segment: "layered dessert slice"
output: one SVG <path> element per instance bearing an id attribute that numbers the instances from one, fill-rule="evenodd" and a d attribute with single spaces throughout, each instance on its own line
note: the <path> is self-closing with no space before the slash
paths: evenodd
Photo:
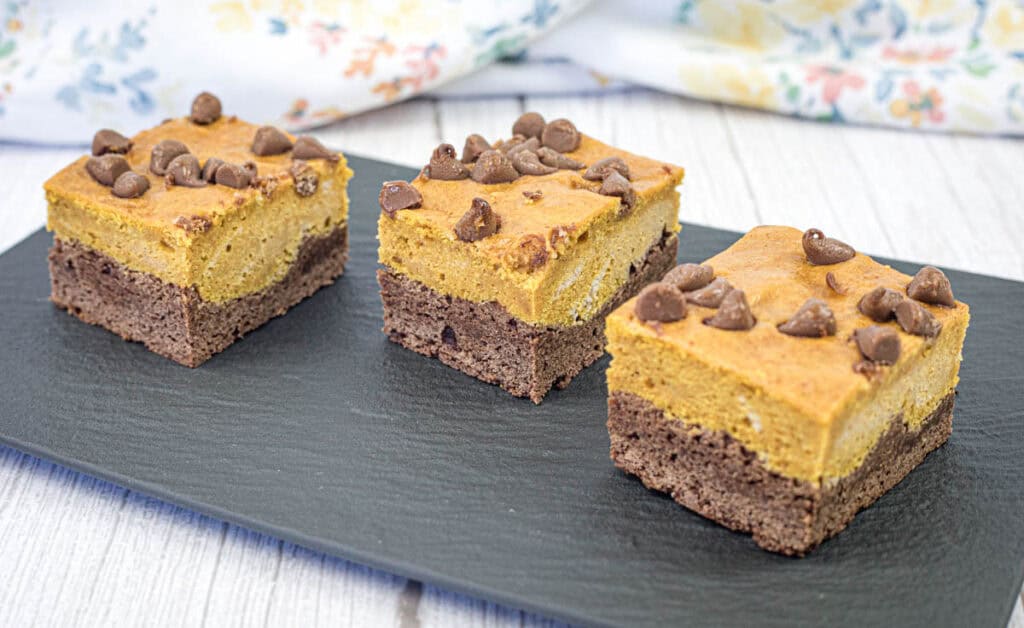
<path id="1" fill-rule="evenodd" d="M 347 257 L 348 180 L 352 175 L 343 156 L 327 150 L 312 137 L 294 137 L 272 127 L 260 127 L 221 114 L 221 101 L 207 92 L 195 98 L 190 116 L 168 120 L 129 139 L 110 129 L 96 133 L 91 156 L 82 156 L 44 184 L 48 206 L 47 228 L 55 234 L 49 258 L 53 302 L 84 321 L 101 326 L 185 366 L 197 366 L 244 335 L 341 276 Z"/>
<path id="2" fill-rule="evenodd" d="M 384 309 L 384 331 L 393 342 L 439 360 L 474 377 L 539 403 L 552 386 L 562 387 L 604 353 L 604 319 L 608 312 L 673 266 L 678 243 L 678 187 L 684 174 L 681 168 L 627 153 L 579 133 L 572 123 L 563 119 L 546 122 L 534 112 L 515 121 L 512 138 L 492 144 L 477 134 L 467 138 L 460 158 L 451 144 L 440 145 L 416 180 L 385 182 L 380 194 L 379 258 L 384 267 L 378 273 Z"/>
<path id="3" fill-rule="evenodd" d="M 845 527 L 856 514 L 894 486 L 950 435 L 954 397 L 969 314 L 967 305 L 954 300 L 948 279 L 940 270 L 925 266 L 913 279 L 813 230 L 803 233 L 788 227 L 759 227 L 702 265 L 681 265 L 607 317 L 611 363 L 608 372 L 608 424 L 613 462 L 652 489 L 669 493 L 678 503 L 731 529 L 750 533 L 761 548 L 800 556 Z"/>

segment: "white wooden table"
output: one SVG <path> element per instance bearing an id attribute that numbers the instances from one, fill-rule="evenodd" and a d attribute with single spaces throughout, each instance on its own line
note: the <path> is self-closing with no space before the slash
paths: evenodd
<path id="1" fill-rule="evenodd" d="M 739 231 L 764 223 L 816 226 L 866 252 L 1024 280 L 1024 145 L 1011 140 L 907 133 L 887 130 L 825 125 L 639 91 L 598 97 L 414 101 L 344 121 L 318 133 L 325 142 L 351 152 L 419 167 L 442 139 L 460 145 L 471 131 L 491 138 L 508 135 L 511 121 L 523 111 L 536 109 L 550 118 L 568 116 L 585 132 L 632 151 L 686 166 L 681 219 Z M 278 625 L 514 626 L 547 624 L 545 619 L 439 589 L 314 552 L 155 500 L 0 446 L 0 626 L 145 624 Z M 77 156 L 83 149 L 44 149 L 0 144 L 0 177 L 6 197 L 0 212 L 0 252 L 43 225 L 46 207 L 40 186 L 47 176 Z M 1019 598 L 1009 626 L 1024 628 L 1024 612 Z"/>

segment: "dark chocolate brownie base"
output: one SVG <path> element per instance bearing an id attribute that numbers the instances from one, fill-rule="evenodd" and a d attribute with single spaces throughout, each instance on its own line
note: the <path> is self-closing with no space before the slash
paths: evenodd
<path id="1" fill-rule="evenodd" d="M 631 297 L 647 284 L 658 279 L 675 264 L 678 242 L 676 234 L 666 234 L 650 249 L 639 267 L 634 267 L 627 282 L 591 321 L 568 327 L 552 327 L 533 325 L 517 319 L 496 302 L 477 303 L 441 294 L 416 281 L 385 268 L 378 271 L 384 310 L 384 331 L 392 341 L 421 354 L 440 359 L 444 363 L 485 382 L 496 384 L 516 396 L 528 397 L 538 404 L 552 387 L 564 388 L 580 371 L 603 355 L 605 346 L 604 319 L 610 311 Z"/>
<path id="2" fill-rule="evenodd" d="M 323 236 L 308 237 L 302 242 L 296 259 L 283 279 L 261 291 L 222 303 L 205 302 L 194 287 L 183 287 L 168 283 L 150 274 L 129 269 L 112 258 L 80 243 L 56 238 L 49 254 L 51 282 L 51 301 L 86 322 L 101 326 L 120 335 L 125 340 L 142 342 L 151 351 L 189 367 L 197 366 L 270 319 L 283 314 L 291 307 L 341 275 L 348 257 L 347 226 L 342 226 Z"/>
<path id="3" fill-rule="evenodd" d="M 803 555 L 828 538 L 843 530 L 856 514 L 897 484 L 933 450 L 945 443 L 952 430 L 953 394 L 944 398 L 917 431 L 910 431 L 898 416 L 855 472 L 835 482 L 818 487 L 805 481 L 788 478 L 765 468 L 757 456 L 727 433 L 688 426 L 667 417 L 664 412 L 646 400 L 629 392 L 610 392 L 608 425 L 611 441 L 611 458 L 619 468 L 638 477 L 646 487 L 668 493 L 680 504 L 731 529 L 753 534 L 753 541 L 766 550 L 789 555 Z"/>

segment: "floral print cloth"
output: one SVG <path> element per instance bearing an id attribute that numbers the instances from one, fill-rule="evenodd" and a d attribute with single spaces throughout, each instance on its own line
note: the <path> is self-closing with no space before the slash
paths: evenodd
<path id="1" fill-rule="evenodd" d="M 509 93 L 609 90 L 624 84 L 637 84 L 680 94 L 834 122 L 855 122 L 918 129 L 1024 135 L 1024 0 L 604 0 L 181 0 L 175 3 L 149 2 L 14 0 L 0 6 L 0 139 L 69 143 L 88 142 L 94 129 L 108 126 L 130 134 L 164 117 L 183 115 L 193 95 L 205 88 L 220 95 L 228 111 L 297 131 L 426 92 L 504 58 L 518 61 L 521 70 L 508 72 L 508 62 L 460 82 L 464 94 L 478 84 Z M 544 73 L 552 59 L 569 60 L 579 69 L 573 73 Z"/>

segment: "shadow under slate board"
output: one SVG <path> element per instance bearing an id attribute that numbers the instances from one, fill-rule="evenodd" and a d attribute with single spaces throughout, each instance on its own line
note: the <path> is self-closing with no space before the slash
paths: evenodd
<path id="1" fill-rule="evenodd" d="M 351 260 L 343 278 L 196 369 L 184 368 L 59 311 L 48 302 L 47 234 L 38 232 L 0 257 L 0 443 L 186 507 L 325 552 L 473 595 L 570 621 L 597 624 L 1005 626 L 1024 576 L 1024 398 L 1024 284 L 950 271 L 957 296 L 973 307 L 951 439 L 902 483 L 855 519 L 849 529 L 802 560 L 762 552 L 748 539 L 696 516 L 615 469 L 609 460 L 604 378 L 607 356 L 538 407 L 392 344 L 381 334 L 381 309 L 375 280 L 377 196 L 381 181 L 415 176 L 411 169 L 353 157 Z M 739 234 L 683 225 L 680 260 L 698 262 L 731 244 Z M 918 266 L 893 263 L 909 273 Z"/>

